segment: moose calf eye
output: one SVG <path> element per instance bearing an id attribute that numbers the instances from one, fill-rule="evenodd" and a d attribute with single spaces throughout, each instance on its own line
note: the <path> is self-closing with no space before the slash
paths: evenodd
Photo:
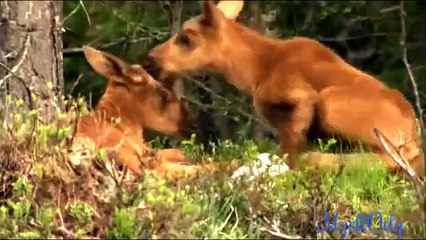
<path id="1" fill-rule="evenodd" d="M 177 43 L 178 44 L 182 46 L 187 48 L 191 48 L 192 46 L 192 42 L 190 38 L 186 35 L 181 35 L 176 39 Z"/>

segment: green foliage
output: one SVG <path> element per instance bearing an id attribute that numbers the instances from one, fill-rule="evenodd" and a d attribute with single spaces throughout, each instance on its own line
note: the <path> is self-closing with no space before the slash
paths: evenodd
<path id="1" fill-rule="evenodd" d="M 333 138 L 331 139 L 330 139 L 325 143 L 324 144 L 323 139 L 318 139 L 319 146 L 319 150 L 322 152 L 326 152 L 329 151 L 332 146 L 336 144 L 337 140 Z"/>
<path id="2" fill-rule="evenodd" d="M 99 168 L 99 162 L 109 162 L 107 154 L 101 151 L 88 169 L 71 165 L 67 160 L 65 141 L 72 136 L 73 132 L 67 113 L 57 110 L 55 122 L 41 121 L 41 110 L 25 110 L 23 101 L 7 97 L 0 112 L 3 117 L 0 130 L 1 187 L 0 192 L 0 238 L 57 238 L 62 237 L 81 238 L 86 237 L 131 238 L 270 238 L 273 222 L 286 234 L 308 237 L 334 237 L 316 235 L 316 224 L 323 221 L 321 213 L 338 211 L 343 221 L 352 219 L 360 212 L 381 211 L 385 217 L 391 214 L 404 221 L 404 237 L 424 236 L 426 228 L 420 220 L 419 208 L 410 184 L 399 176 L 391 176 L 380 163 L 338 173 L 312 169 L 290 172 L 274 177 L 263 174 L 253 179 L 231 180 L 232 171 L 224 170 L 217 174 L 206 173 L 192 181 L 184 179 L 174 183 L 163 180 L 150 174 L 134 182 L 121 182 Z M 401 61 L 401 49 L 399 45 L 400 22 L 397 10 L 382 11 L 393 6 L 393 2 L 357 1 L 343 3 L 328 1 L 315 2 L 297 1 L 275 2 L 259 4 L 262 13 L 277 10 L 277 18 L 270 27 L 282 38 L 298 35 L 314 37 L 334 49 L 351 63 L 378 76 L 390 86 L 399 87 L 412 102 L 411 86 L 404 80 L 406 71 Z M 91 105 L 95 104 L 106 86 L 106 80 L 92 71 L 78 48 L 85 44 L 100 48 L 128 61 L 137 62 L 154 46 L 169 37 L 169 22 L 166 1 L 123 1 L 117 2 L 81 1 L 64 1 L 64 47 L 64 71 L 66 92 L 76 96 L 83 96 Z M 276 144 L 265 137 L 260 140 L 252 140 L 255 126 L 262 125 L 251 107 L 250 98 L 240 93 L 218 76 L 214 78 L 221 87 L 212 94 L 212 107 L 208 109 L 216 119 L 227 118 L 226 124 L 232 133 L 232 139 L 221 138 L 217 146 L 212 146 L 212 154 L 208 154 L 193 139 L 179 142 L 176 146 L 185 151 L 194 162 L 210 161 L 226 165 L 235 158 L 245 165 L 254 164 L 260 152 L 276 153 Z M 419 25 L 424 19 L 422 4 L 412 1 L 406 3 L 409 56 L 419 80 L 426 76 L 422 54 L 424 46 Z M 199 13 L 200 2 L 184 1 L 182 15 L 185 20 Z M 194 111 L 207 107 L 198 94 L 191 93 L 193 86 L 185 84 Z M 340 152 L 332 140 L 319 140 L 318 147 L 321 152 Z M 86 101 L 70 101 L 66 103 L 83 114 L 87 113 Z M 150 142 L 154 148 L 165 148 L 168 137 L 157 136 Z M 370 237 L 379 237 L 371 233 L 364 233 Z M 366 58 L 362 52 L 371 52 Z M 424 80 L 418 83 L 424 89 Z M 199 82 L 208 83 L 200 77 Z M 252 12 L 245 14 L 251 18 Z"/>
<path id="3" fill-rule="evenodd" d="M 411 185 L 398 176 L 390 176 L 380 163 L 370 168 L 355 169 L 337 174 L 333 172 L 313 170 L 296 171 L 273 177 L 265 173 L 251 180 L 247 177 L 240 180 L 230 180 L 231 171 L 225 169 L 219 174 L 207 173 L 194 180 L 183 179 L 177 182 L 169 182 L 149 173 L 142 179 L 117 186 L 121 190 L 109 200 L 104 197 L 108 188 L 94 189 L 89 176 L 77 168 L 67 170 L 62 152 L 54 150 L 62 140 L 48 133 L 46 138 L 38 134 L 27 149 L 20 149 L 33 161 L 35 172 L 25 172 L 4 187 L 11 187 L 12 193 L 0 207 L 0 236 L 22 238 L 53 238 L 61 236 L 71 236 L 78 238 L 98 236 L 116 239 L 123 238 L 268 238 L 272 236 L 264 229 L 271 229 L 271 221 L 278 221 L 277 227 L 289 234 L 305 236 L 316 236 L 314 223 L 323 221 L 320 215 L 325 211 L 333 212 L 338 211 L 342 220 L 353 220 L 357 213 L 379 211 L 386 217 L 393 213 L 399 219 L 403 219 L 404 214 L 419 211 Z M 274 144 L 264 142 L 261 148 L 251 139 L 239 144 L 229 140 L 220 141 L 218 146 L 214 146 L 212 154 L 208 155 L 192 140 L 180 142 L 181 148 L 194 158 L 207 158 L 227 164 L 234 159 L 238 159 L 246 165 L 255 163 L 257 155 L 263 151 L 274 153 Z M 425 233 L 425 227 L 407 219 L 405 223 L 404 236 L 418 236 Z M 50 149 L 38 152 L 30 151 L 37 146 L 37 141 L 50 142 Z M 3 123 L 6 127 L 26 122 L 14 117 Z M 333 144 L 333 140 L 323 143 L 320 148 L 327 152 Z M 160 137 L 150 143 L 162 149 L 164 142 Z M 45 160 L 40 156 L 48 154 L 56 160 L 51 162 Z M 104 179 L 95 185 L 115 185 Z M 39 127 L 44 129 L 45 125 L 36 122 L 35 133 Z M 89 175 L 103 174 L 92 168 Z M 22 138 L 31 136 L 31 132 L 25 132 Z M 4 127 L 1 133 L 7 136 Z M 22 111 L 23 119 L 28 116 Z M 1 147 L 6 142 L 0 142 Z M 388 237 L 394 236 L 386 233 Z"/>
<path id="4" fill-rule="evenodd" d="M 115 213 L 115 217 L 111 232 L 108 233 L 108 237 L 111 238 L 115 239 L 122 238 L 136 238 L 138 237 L 137 233 L 141 232 L 141 227 L 139 223 L 138 218 L 137 212 L 136 212 L 132 209 L 118 209 Z"/>
<path id="5" fill-rule="evenodd" d="M 53 207 L 42 207 L 41 209 L 40 218 L 40 222 L 43 228 L 45 237 L 46 236 L 49 237 L 51 236 L 51 229 L 53 225 L 53 221 L 55 217 L 55 208 Z"/>
<path id="6" fill-rule="evenodd" d="M 270 22 L 264 23 L 259 31 L 273 30 L 277 38 L 285 38 L 296 36 L 307 36 L 318 40 L 333 49 L 350 63 L 369 73 L 376 75 L 388 85 L 400 89 L 413 104 L 414 98 L 411 84 L 407 81 L 407 71 L 402 61 L 402 49 L 400 45 L 401 25 L 397 3 L 381 1 L 353 1 L 346 3 L 331 1 L 319 1 L 315 2 L 299 1 L 284 2 L 272 1 L 262 3 L 250 2 L 243 12 L 241 22 L 247 22 L 258 13 L 251 9 L 250 5 L 257 5 L 264 16 L 256 18 L 262 19 L 266 16 L 272 16 L 276 11 L 276 18 Z M 98 47 L 130 62 L 140 62 L 150 49 L 168 38 L 170 34 L 169 1 L 144 1 L 104 2 L 78 1 L 80 2 L 64 2 L 65 29 L 64 38 L 64 67 L 65 91 L 75 96 L 84 96 L 92 106 L 96 104 L 106 85 L 106 80 L 92 71 L 86 62 L 81 51 L 67 52 L 68 49 L 80 48 L 84 43 Z M 233 133 L 231 139 L 237 142 L 253 138 L 254 128 L 260 124 L 261 120 L 253 111 L 250 98 L 240 92 L 234 87 L 226 83 L 222 76 L 212 75 L 220 89 L 200 93 L 195 86 L 185 82 L 186 94 L 193 110 L 208 110 L 214 119 L 224 118 L 225 123 L 218 127 Z M 425 87 L 422 80 L 426 75 L 424 56 L 423 31 L 418 31 L 424 21 L 424 6 L 414 1 L 405 2 L 408 53 L 422 96 L 426 96 L 424 92 Z M 200 13 L 200 1 L 184 1 L 182 9 L 182 22 Z M 212 98 L 212 106 L 208 107 L 200 98 Z M 208 87 L 209 83 L 203 78 L 194 78 Z M 426 106 L 424 100 L 421 106 Z"/>

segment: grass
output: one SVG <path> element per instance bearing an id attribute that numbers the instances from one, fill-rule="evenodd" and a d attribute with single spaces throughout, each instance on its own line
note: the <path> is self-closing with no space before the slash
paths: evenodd
<path id="1" fill-rule="evenodd" d="M 390 176 L 380 162 L 338 172 L 310 169 L 296 171 L 273 177 L 264 174 L 253 180 L 231 181 L 232 172 L 223 171 L 213 174 L 205 174 L 194 180 L 182 180 L 178 182 L 168 182 L 149 174 L 142 180 L 130 182 L 116 180 L 102 168 L 102 158 L 97 156 L 89 165 L 71 166 L 66 160 L 66 139 L 72 138 L 72 124 L 63 124 L 67 116 L 58 110 L 56 119 L 44 123 L 40 117 L 38 111 L 25 111 L 23 101 L 7 98 L 5 107 L 1 108 L 0 153 L 0 238 L 104 237 L 118 238 L 269 238 L 274 236 L 340 238 L 341 232 L 317 234 L 317 226 L 324 223 L 324 210 L 332 216 L 337 212 L 340 221 L 355 221 L 358 213 L 382 212 L 384 220 L 388 221 L 390 215 L 394 215 L 397 222 L 403 222 L 403 237 L 422 237 L 426 232 L 426 228 L 421 219 L 413 190 L 410 184 L 400 176 Z M 184 141 L 179 144 L 195 161 L 214 161 L 226 163 L 238 159 L 247 164 L 253 164 L 260 152 L 274 152 L 274 144 L 266 141 L 260 144 L 247 140 L 240 143 L 222 141 L 208 156 L 192 141 Z M 349 233 L 349 237 L 395 237 L 396 233 L 380 231 L 376 233 L 368 231 Z M 159 138 L 151 142 L 152 146 L 161 148 L 163 141 Z M 324 151 L 330 150 L 330 144 L 322 141 L 319 147 Z"/>

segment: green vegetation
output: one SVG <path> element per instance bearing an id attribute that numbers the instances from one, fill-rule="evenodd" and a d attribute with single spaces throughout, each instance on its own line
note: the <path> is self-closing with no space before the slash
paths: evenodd
<path id="1" fill-rule="evenodd" d="M 403 238 L 426 236 L 426 226 L 420 217 L 420 209 L 410 183 L 400 176 L 391 176 L 380 163 L 364 164 L 363 159 L 359 159 L 359 168 L 344 169 L 338 172 L 309 169 L 287 173 L 274 177 L 264 174 L 251 181 L 245 179 L 234 181 L 230 179 L 232 172 L 224 170 L 214 174 L 207 173 L 191 181 L 168 182 L 149 174 L 139 181 L 125 181 L 110 174 L 105 167 L 105 159 L 101 153 L 87 164 L 73 165 L 69 163 L 65 146 L 72 137 L 74 124 L 67 122 L 67 113 L 57 110 L 55 122 L 44 122 L 39 110 L 25 111 L 22 100 L 7 98 L 0 112 L 2 118 L 0 130 L 0 238 L 106 237 L 113 238 L 268 238 L 272 236 L 334 238 L 341 238 L 341 233 L 317 234 L 317 226 L 324 223 L 324 211 L 339 214 L 339 221 L 354 221 L 357 214 L 380 211 L 387 220 L 392 213 L 397 221 L 404 223 Z M 341 3 L 334 1 L 277 1 L 259 4 L 255 2 L 247 5 L 241 20 L 262 32 L 269 31 L 282 38 L 298 35 L 316 38 L 334 49 L 352 64 L 379 77 L 389 85 L 398 88 L 414 103 L 414 96 L 401 57 L 399 11 L 394 2 L 381 1 L 356 1 Z M 168 1 L 64 1 L 64 66 L 65 92 L 76 98 L 67 102 L 69 108 L 87 112 L 86 104 L 92 107 L 103 93 L 106 81 L 89 68 L 80 48 L 84 43 L 113 54 L 129 62 L 139 62 L 151 48 L 167 38 L 170 32 Z M 164 148 L 173 145 L 182 149 L 196 162 L 211 161 L 229 163 L 236 158 L 247 165 L 257 163 L 256 156 L 262 152 L 276 153 L 276 141 L 266 137 L 264 127 L 251 107 L 250 98 L 224 82 L 220 76 L 209 79 L 217 84 L 208 85 L 202 77 L 185 83 L 186 95 L 194 111 L 207 110 L 217 122 L 219 144 L 213 146 L 212 153 L 208 154 L 191 140 L 174 143 L 164 136 L 149 135 L 151 147 Z M 425 6 L 419 2 L 406 1 L 407 43 L 408 53 L 423 100 L 426 76 L 425 59 Z M 182 9 L 182 21 L 199 13 L 200 5 L 198 1 L 184 1 Z M 342 150 L 331 140 L 318 140 L 318 150 L 322 152 L 338 152 Z M 396 237 L 391 232 L 367 232 L 349 234 L 356 237 Z M 258 17 L 256 9 L 265 15 Z M 191 84 L 203 82 L 207 85 Z"/>
<path id="2" fill-rule="evenodd" d="M 65 142 L 72 137 L 72 130 L 57 123 L 51 124 L 42 123 L 37 113 L 19 111 L 22 106 L 21 100 L 9 99 L 6 120 L 2 123 L 0 143 L 1 175 L 0 234 L 1 238 L 42 238 L 64 236 L 77 238 L 99 236 L 114 238 L 141 238 L 145 237 L 160 238 L 263 238 L 272 236 L 268 231 L 277 232 L 274 225 L 283 233 L 292 236 L 296 235 L 317 237 L 316 229 L 324 220 L 324 211 L 339 214 L 339 221 L 354 221 L 358 213 L 381 212 L 386 220 L 393 214 L 398 222 L 404 222 L 403 237 L 420 236 L 426 232 L 425 226 L 419 220 L 419 209 L 411 185 L 401 177 L 389 175 L 380 163 L 367 168 L 361 164 L 360 168 L 338 172 L 309 170 L 290 172 L 274 177 L 264 174 L 250 181 L 246 178 L 231 180 L 232 172 L 207 173 L 192 181 L 184 179 L 173 183 L 158 178 L 151 174 L 137 181 L 124 182 L 110 174 L 100 164 L 101 160 L 95 157 L 91 164 L 71 165 L 66 160 Z M 256 163 L 256 157 L 261 151 L 254 142 L 235 143 L 231 141 L 223 141 L 214 150 L 212 155 L 203 154 L 198 146 L 187 140 L 180 145 L 196 162 L 211 160 L 226 163 L 239 158 L 248 165 Z M 357 236 L 378 236 L 368 231 L 364 233 L 353 233 Z M 153 146 L 161 147 L 161 138 L 152 141 Z M 339 233 L 327 234 L 322 237 L 340 237 Z M 396 236 L 391 233 L 377 232 L 381 236 Z M 273 148 L 264 147 L 262 151 L 273 152 Z M 64 115 L 58 111 L 58 116 Z"/>

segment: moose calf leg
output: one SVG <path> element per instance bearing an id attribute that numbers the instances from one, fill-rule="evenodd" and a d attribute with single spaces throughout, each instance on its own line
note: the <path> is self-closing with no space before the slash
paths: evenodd
<path id="1" fill-rule="evenodd" d="M 182 150 L 171 148 L 167 148 L 169 149 L 161 149 L 157 150 L 157 156 L 159 156 L 161 158 L 169 160 L 169 161 L 184 164 L 189 164 L 189 162 L 187 160 L 185 155 Z"/>
<path id="2" fill-rule="evenodd" d="M 119 164 L 122 165 L 126 166 L 132 173 L 138 176 L 142 176 L 143 174 L 140 168 L 141 167 L 141 163 L 139 157 L 137 153 L 131 149 L 119 148 L 116 154 L 116 159 Z"/>
<path id="3" fill-rule="evenodd" d="M 296 162 L 297 154 L 301 146 L 306 143 L 306 137 L 307 131 L 312 123 L 314 115 L 314 105 L 316 102 L 317 94 L 311 87 L 305 87 L 307 88 L 288 90 L 282 94 L 279 89 L 269 89 L 270 91 L 268 95 L 265 89 L 263 93 L 259 91 L 254 98 L 254 104 L 255 108 L 267 121 L 270 125 L 278 130 L 280 142 L 280 149 L 283 154 L 288 152 L 288 167 L 293 170 L 296 168 Z"/>
<path id="4" fill-rule="evenodd" d="M 398 148 L 398 152 L 413 166 L 421 166 L 422 162 L 419 157 L 420 153 L 419 144 L 416 140 L 417 136 L 415 125 L 415 117 L 413 112 L 402 110 L 410 108 L 409 103 L 402 97 L 397 99 L 392 91 L 382 91 L 377 94 L 380 97 L 369 97 L 359 91 L 354 91 L 353 86 L 342 86 L 338 87 L 329 87 L 321 91 L 319 100 L 316 106 L 320 119 L 321 128 L 350 140 L 358 140 L 372 148 L 377 155 L 379 160 L 381 160 L 388 165 L 392 172 L 398 172 L 400 168 L 385 150 L 380 141 L 373 132 L 374 127 L 378 129 L 387 137 L 391 144 Z"/>
<path id="5" fill-rule="evenodd" d="M 166 159 L 159 157 L 158 162 L 159 160 L 158 165 L 155 169 L 154 171 L 155 171 L 161 176 L 166 178 L 170 180 L 176 180 L 180 178 L 184 178 L 191 179 L 197 176 L 199 171 L 201 170 L 200 166 L 192 164 L 184 164 L 170 161 Z"/>
<path id="6" fill-rule="evenodd" d="M 177 178 L 184 177 L 192 178 L 196 176 L 199 169 L 196 165 L 193 165 L 188 163 L 184 164 L 180 162 L 176 162 L 170 161 L 169 156 L 166 156 L 159 154 L 155 156 L 144 156 L 140 157 L 135 151 L 132 152 L 121 149 L 117 154 L 117 158 L 121 164 L 125 165 L 131 172 L 139 177 L 143 175 L 142 167 L 148 170 L 154 171 L 160 176 L 167 178 L 170 180 L 176 180 Z M 172 153 L 172 151 L 166 151 L 166 152 Z"/>
<path id="7" fill-rule="evenodd" d="M 306 144 L 306 133 L 312 122 L 314 111 L 314 106 L 306 102 L 300 102 L 294 109 L 290 114 L 289 119 L 285 121 L 278 127 L 280 142 L 280 149 L 283 154 L 288 153 L 288 165 L 290 169 L 294 170 L 296 167 L 296 161 L 298 152 L 302 146 L 302 145 Z"/>

